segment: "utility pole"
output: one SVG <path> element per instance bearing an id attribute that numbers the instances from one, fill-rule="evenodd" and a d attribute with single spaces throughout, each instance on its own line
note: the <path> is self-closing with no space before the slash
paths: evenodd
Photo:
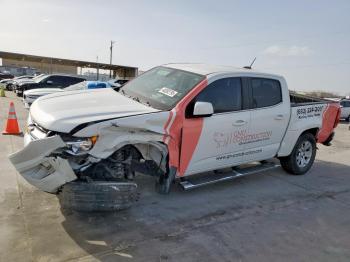
<path id="1" fill-rule="evenodd" d="M 113 41 L 111 41 L 110 44 L 110 67 L 112 64 L 112 60 L 113 46 L 115 42 Z M 109 76 L 111 79 L 112 75 L 112 69 L 110 69 L 110 73 Z"/>
<path id="2" fill-rule="evenodd" d="M 97 79 L 96 79 L 98 82 L 99 78 L 99 69 L 98 60 L 98 56 L 96 57 L 97 69 Z"/>

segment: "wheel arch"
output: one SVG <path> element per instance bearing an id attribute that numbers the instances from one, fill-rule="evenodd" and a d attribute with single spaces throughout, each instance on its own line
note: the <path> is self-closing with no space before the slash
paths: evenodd
<path id="1" fill-rule="evenodd" d="M 277 154 L 277 157 L 285 157 L 290 155 L 296 143 L 301 136 L 306 133 L 309 133 L 313 135 L 317 142 L 317 136 L 320 129 L 319 127 L 311 127 L 301 131 L 287 131 L 287 132 L 282 142 L 279 150 Z"/>
<path id="2" fill-rule="evenodd" d="M 298 138 L 306 133 L 310 133 L 310 134 L 314 135 L 315 139 L 317 139 L 317 136 L 320 129 L 317 127 L 313 128 L 311 128 L 304 131 L 300 134 Z"/>

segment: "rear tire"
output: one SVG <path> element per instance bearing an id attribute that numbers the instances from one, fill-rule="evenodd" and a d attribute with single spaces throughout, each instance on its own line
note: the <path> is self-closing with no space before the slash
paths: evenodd
<path id="1" fill-rule="evenodd" d="M 309 133 L 304 133 L 306 134 L 301 135 L 298 140 L 292 152 L 289 156 L 280 158 L 280 162 L 283 169 L 289 173 L 293 175 L 302 175 L 306 173 L 313 165 L 316 154 L 316 141 L 315 136 Z"/>

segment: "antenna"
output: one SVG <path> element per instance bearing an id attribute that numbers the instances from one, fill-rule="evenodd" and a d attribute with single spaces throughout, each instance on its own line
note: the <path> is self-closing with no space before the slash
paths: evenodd
<path id="1" fill-rule="evenodd" d="M 242 68 L 248 69 L 252 69 L 252 67 L 256 60 L 256 57 L 255 57 L 252 62 L 249 66 L 245 66 Z"/>

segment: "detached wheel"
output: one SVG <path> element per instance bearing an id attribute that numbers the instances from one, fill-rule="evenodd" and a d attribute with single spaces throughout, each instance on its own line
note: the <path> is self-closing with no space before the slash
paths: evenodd
<path id="1" fill-rule="evenodd" d="M 281 164 L 284 170 L 293 175 L 302 175 L 306 173 L 311 167 L 313 165 L 316 154 L 316 141 L 313 135 L 309 133 L 306 133 L 300 136 L 292 152 L 289 156 L 281 158 L 280 159 Z"/>
<path id="2" fill-rule="evenodd" d="M 78 211 L 88 212 L 97 211 L 115 211 L 129 208 L 138 199 L 137 190 L 137 184 L 130 182 L 98 181 L 86 182 L 84 181 L 76 181 L 65 184 L 59 195 L 60 202 L 62 207 Z"/>

